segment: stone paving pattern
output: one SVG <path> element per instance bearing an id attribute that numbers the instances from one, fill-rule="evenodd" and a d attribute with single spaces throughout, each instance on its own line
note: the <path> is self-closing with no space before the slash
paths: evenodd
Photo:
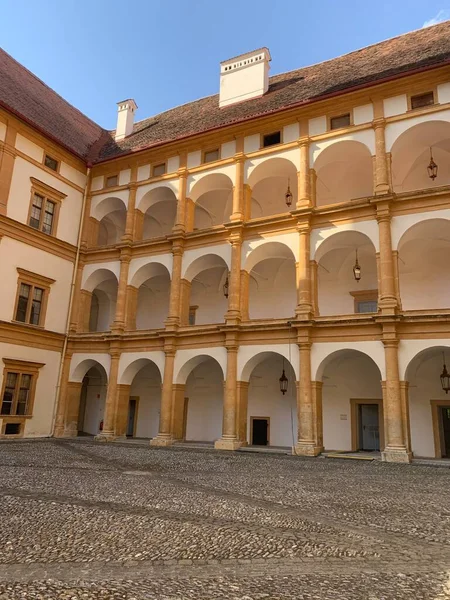
<path id="1" fill-rule="evenodd" d="M 318 458 L 312 459 L 266 454 L 232 453 L 182 448 L 160 449 L 137 444 L 100 444 L 87 440 L 40 440 L 0 442 L 0 600 L 82 599 L 167 600 L 303 600 L 435 600 L 450 597 L 450 470 L 446 468 Z"/>

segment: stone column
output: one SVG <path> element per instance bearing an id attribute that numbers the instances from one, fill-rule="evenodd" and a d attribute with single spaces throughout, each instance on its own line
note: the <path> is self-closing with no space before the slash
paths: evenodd
<path id="1" fill-rule="evenodd" d="M 406 425 L 404 422 L 404 410 L 399 376 L 398 353 L 398 341 L 390 332 L 387 338 L 383 339 L 385 355 L 386 377 L 383 388 L 383 407 L 385 426 L 385 448 L 382 454 L 382 460 L 389 462 L 410 462 L 412 454 L 408 451 L 406 442 L 407 438 Z"/>
<path id="2" fill-rule="evenodd" d="M 298 223 L 297 229 L 299 233 L 299 261 L 297 264 L 297 296 L 298 302 L 296 310 L 297 319 L 311 319 L 313 310 L 311 294 L 310 250 L 310 226 L 309 222 Z"/>
<path id="3" fill-rule="evenodd" d="M 134 227 L 136 211 L 135 207 L 136 199 L 137 186 L 136 181 L 137 169 L 133 169 L 131 176 L 131 181 L 129 185 L 129 192 L 125 231 L 121 241 L 130 242 L 134 241 Z"/>
<path id="4" fill-rule="evenodd" d="M 138 294 L 139 290 L 135 287 L 127 284 L 126 295 L 126 300 L 125 323 L 125 330 L 132 331 L 136 330 L 136 317 L 138 298 Z"/>
<path id="5" fill-rule="evenodd" d="M 318 264 L 315 260 L 310 261 L 311 285 L 311 300 L 313 313 L 314 317 L 319 315 L 319 308 L 318 285 Z"/>
<path id="6" fill-rule="evenodd" d="M 310 189 L 311 205 L 312 207 L 316 206 L 317 190 L 317 175 L 315 169 L 310 169 Z"/>
<path id="7" fill-rule="evenodd" d="M 298 189 L 297 210 L 311 206 L 311 181 L 309 159 L 309 137 L 304 137 L 299 139 L 300 153 L 300 169 L 298 173 Z"/>
<path id="8" fill-rule="evenodd" d="M 395 292 L 397 299 L 397 305 L 400 311 L 402 307 L 401 302 L 399 275 L 399 266 L 398 262 L 399 258 L 398 251 L 393 251 L 393 260 L 394 280 L 394 284 Z"/>
<path id="9" fill-rule="evenodd" d="M 390 193 L 388 162 L 386 154 L 385 137 L 385 127 L 386 123 L 384 118 L 378 118 L 373 121 L 373 126 L 375 134 L 375 148 L 376 152 L 375 157 L 375 163 L 374 184 L 375 182 L 374 195 L 380 195 Z"/>
<path id="10" fill-rule="evenodd" d="M 16 154 L 15 147 L 17 131 L 10 122 L 8 123 L 6 133 L 5 141 L 0 143 L 0 215 L 7 215 L 7 207 L 13 173 Z"/>
<path id="11" fill-rule="evenodd" d="M 69 382 L 70 366 L 73 352 L 67 351 L 64 358 L 59 393 L 57 400 L 57 407 L 53 437 L 65 437 L 66 433 L 65 429 L 66 421 L 67 404 L 68 400 L 67 394 L 67 390 Z"/>
<path id="12" fill-rule="evenodd" d="M 321 414 L 317 407 L 317 402 L 320 401 L 320 394 L 317 393 L 318 387 L 314 386 L 314 397 L 312 392 L 313 388 L 311 378 L 311 346 L 308 333 L 299 332 L 299 343 L 298 341 L 300 364 L 300 377 L 297 387 L 298 441 L 293 450 L 294 454 L 306 456 L 316 456 L 322 452 L 324 448 L 319 444 L 318 433 L 320 427 L 319 418 Z"/>
<path id="13" fill-rule="evenodd" d="M 111 330 L 114 333 L 118 334 L 123 333 L 125 326 L 125 314 L 127 298 L 128 277 L 130 261 L 131 261 L 131 247 L 126 247 L 121 249 L 120 264 L 120 273 L 118 287 L 115 317 Z"/>
<path id="14" fill-rule="evenodd" d="M 379 243 L 380 247 L 379 254 L 380 283 L 379 296 L 379 307 L 384 315 L 395 314 L 397 310 L 397 297 L 395 284 L 394 267 L 394 262 L 392 249 L 391 230 L 391 218 L 388 203 L 382 203 L 377 205 L 377 217 L 379 232 Z"/>
<path id="15" fill-rule="evenodd" d="M 114 429 L 115 435 L 115 439 L 119 438 L 126 439 L 127 427 L 128 423 L 129 405 L 130 393 L 131 385 L 119 384 L 121 385 L 117 385 L 117 405 L 115 413 L 115 424 Z"/>
<path id="16" fill-rule="evenodd" d="M 229 275 L 229 286 L 228 309 L 226 316 L 226 320 L 227 324 L 238 324 L 241 318 L 240 311 L 240 284 L 241 262 L 242 235 L 240 230 L 238 231 L 231 232 L 229 240 L 232 246 L 231 253 L 231 269 Z"/>
<path id="17" fill-rule="evenodd" d="M 81 284 L 84 265 L 83 260 L 80 259 L 78 265 L 75 279 L 75 283 L 73 299 L 70 318 L 69 325 L 69 332 L 72 334 L 77 332 L 81 330 L 79 321 L 80 317 L 85 315 L 80 314 L 81 292 Z M 91 297 L 89 299 L 89 309 L 90 309 Z M 90 316 L 90 310 L 88 312 L 88 316 Z"/>
<path id="18" fill-rule="evenodd" d="M 236 430 L 238 439 L 243 446 L 248 445 L 247 434 L 247 423 L 248 401 L 248 396 L 249 382 L 239 381 L 237 383 L 237 421 Z"/>
<path id="19" fill-rule="evenodd" d="M 235 184 L 233 190 L 233 204 L 232 213 L 230 219 L 232 221 L 242 221 L 244 217 L 244 178 L 245 156 L 243 152 L 239 152 L 234 155 L 235 167 Z"/>
<path id="20" fill-rule="evenodd" d="M 180 326 L 189 326 L 189 310 L 190 306 L 191 286 L 191 282 L 185 279 L 181 279 L 180 286 Z"/>
<path id="21" fill-rule="evenodd" d="M 240 304 L 241 320 L 245 321 L 249 320 L 249 296 L 250 274 L 245 270 L 241 270 L 240 279 Z"/>
<path id="22" fill-rule="evenodd" d="M 172 420 L 171 429 L 174 440 L 184 440 L 186 433 L 186 423 L 187 413 L 185 403 L 185 384 L 173 384 L 172 397 L 173 408 L 172 411 Z"/>
<path id="23" fill-rule="evenodd" d="M 120 349 L 115 345 L 110 348 L 110 354 L 111 360 L 104 411 L 103 426 L 103 430 L 95 437 L 96 441 L 111 441 L 116 437 L 115 426 L 117 419 L 118 393 L 118 374 L 120 355 Z"/>
<path id="24" fill-rule="evenodd" d="M 174 365 L 176 350 L 173 339 L 166 337 L 165 354 L 165 364 L 163 381 L 161 398 L 160 421 L 158 435 L 150 441 L 150 445 L 155 446 L 168 446 L 174 443 L 174 439 L 172 429 L 172 408 L 173 386 Z"/>
<path id="25" fill-rule="evenodd" d="M 192 232 L 194 228 L 195 218 L 195 204 L 193 200 L 189 198 L 186 198 L 186 232 Z"/>
<path id="26" fill-rule="evenodd" d="M 99 230 L 100 222 L 93 217 L 89 217 L 87 224 L 87 247 L 93 247 L 98 246 L 98 242 Z"/>
<path id="27" fill-rule="evenodd" d="M 172 247 L 173 261 L 170 294 L 168 318 L 166 320 L 166 327 L 177 327 L 180 322 L 180 305 L 181 283 L 182 264 L 184 248 L 182 239 L 175 239 Z"/>
<path id="28" fill-rule="evenodd" d="M 252 193 L 252 189 L 248 184 L 244 184 L 244 221 L 251 219 L 251 205 Z"/>
<path id="29" fill-rule="evenodd" d="M 235 450 L 242 445 L 237 436 L 237 361 L 238 345 L 236 335 L 233 335 L 228 338 L 225 343 L 227 350 L 227 365 L 223 409 L 223 418 L 222 437 L 215 442 L 215 448 L 222 450 Z"/>
<path id="30" fill-rule="evenodd" d="M 66 407 L 64 429 L 63 433 L 61 437 L 76 437 L 78 433 L 78 420 L 79 416 L 82 382 L 67 382 L 64 392 L 66 397 L 65 399 Z"/>
<path id="31" fill-rule="evenodd" d="M 92 298 L 92 292 L 86 291 L 88 290 L 80 289 L 79 300 L 78 306 L 74 306 L 74 310 L 78 310 L 77 327 L 77 332 L 88 332 L 89 328 L 91 308 Z"/>
<path id="32" fill-rule="evenodd" d="M 187 182 L 188 171 L 187 171 L 186 167 L 182 167 L 178 170 L 179 182 L 179 189 L 177 203 L 177 210 L 175 223 L 174 228 L 174 232 L 179 233 L 184 233 L 186 230 L 186 206 L 187 200 L 186 196 Z"/>
<path id="33" fill-rule="evenodd" d="M 406 433 L 406 438 L 405 442 L 406 444 L 407 452 L 412 454 L 410 423 L 409 402 L 409 381 L 400 381 L 400 387 L 402 410 L 402 418 L 404 426 Z"/>

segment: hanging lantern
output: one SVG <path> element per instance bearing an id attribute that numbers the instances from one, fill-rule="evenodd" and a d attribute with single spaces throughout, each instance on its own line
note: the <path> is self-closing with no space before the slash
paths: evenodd
<path id="1" fill-rule="evenodd" d="M 229 295 L 229 281 L 228 274 L 227 274 L 225 282 L 223 286 L 223 293 L 226 299 Z"/>
<path id="2" fill-rule="evenodd" d="M 430 146 L 430 162 L 427 168 L 428 174 L 430 178 L 434 181 L 434 180 L 437 176 L 438 170 L 438 166 L 434 161 L 432 154 L 432 149 Z"/>
<path id="3" fill-rule="evenodd" d="M 292 204 L 293 196 L 290 190 L 290 181 L 288 178 L 288 185 L 287 190 L 285 194 L 285 199 L 286 205 L 290 208 Z"/>
<path id="4" fill-rule="evenodd" d="M 287 392 L 288 386 L 288 379 L 285 374 L 284 363 L 284 358 L 283 360 L 283 369 L 281 377 L 279 378 L 280 390 L 283 395 Z"/>
<path id="5" fill-rule="evenodd" d="M 443 391 L 447 394 L 450 390 L 450 374 L 447 370 L 447 366 L 446 368 L 444 353 L 443 356 L 443 370 L 441 375 L 440 376 L 441 384 Z"/>
<path id="6" fill-rule="evenodd" d="M 356 251 L 356 259 L 355 263 L 353 267 L 353 271 L 354 279 L 358 282 L 360 281 L 361 277 L 361 268 L 359 264 L 358 259 L 357 248 Z"/>

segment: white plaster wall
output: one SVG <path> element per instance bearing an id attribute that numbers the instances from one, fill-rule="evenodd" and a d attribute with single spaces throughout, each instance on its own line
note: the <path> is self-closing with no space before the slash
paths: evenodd
<path id="1" fill-rule="evenodd" d="M 100 220 L 111 211 L 118 209 L 117 202 L 114 202 L 114 199 L 120 199 L 123 203 L 123 208 L 127 208 L 128 204 L 129 190 L 125 189 L 123 190 L 117 190 L 113 192 L 107 192 L 94 196 L 91 201 L 91 206 L 90 215 L 98 220 Z M 111 198 L 111 207 L 108 211 L 108 204 L 100 206 L 103 201 Z"/>
<path id="2" fill-rule="evenodd" d="M 143 267 L 147 265 L 153 264 L 158 265 L 162 265 L 167 268 L 168 272 L 171 273 L 172 271 L 173 258 L 172 254 L 160 254 L 152 256 L 135 258 L 131 260 L 129 269 L 128 284 L 135 285 L 140 285 L 139 274 L 137 278 L 135 277 L 139 270 Z"/>
<path id="3" fill-rule="evenodd" d="M 81 285 L 81 289 L 89 289 L 89 291 L 93 291 L 93 290 L 99 282 L 93 278 L 88 282 L 89 277 L 94 274 L 98 271 L 110 271 L 112 275 L 115 275 L 117 281 L 119 281 L 120 273 L 120 261 L 109 261 L 111 262 L 98 263 L 94 263 L 86 265 L 83 269 L 83 273 Z M 88 283 L 88 287 L 86 287 L 86 283 Z M 89 285 L 90 282 L 93 285 Z"/>
<path id="4" fill-rule="evenodd" d="M 256 185 L 251 177 L 251 176 L 257 167 L 266 163 L 269 168 L 270 161 L 278 158 L 288 160 L 293 166 L 296 171 L 292 171 L 293 177 L 300 168 L 300 154 L 297 148 L 287 150 L 276 150 L 268 156 L 267 155 L 247 160 L 245 164 L 245 172 L 244 181 L 248 182 L 252 185 Z M 277 175 L 275 173 L 268 173 L 265 177 Z M 295 186 L 295 180 L 293 178 L 290 185 Z M 264 179 L 264 175 L 263 175 L 258 179 Z M 287 184 L 287 176 L 286 178 L 286 186 Z"/>
<path id="5" fill-rule="evenodd" d="M 6 137 L 6 133 L 7 127 L 5 123 L 1 121 L 0 122 L 0 140 L 3 141 L 4 141 Z"/>
<path id="6" fill-rule="evenodd" d="M 430 219 L 445 219 L 450 221 L 450 209 L 443 209 L 445 210 L 427 211 L 399 216 L 397 217 L 393 217 L 391 223 L 391 228 L 392 244 L 393 250 L 397 250 L 401 238 L 406 231 L 414 225 Z"/>
<path id="7" fill-rule="evenodd" d="M 442 104 L 450 102 L 450 82 L 446 82 L 437 86 L 438 101 L 441 105 Z"/>
<path id="8" fill-rule="evenodd" d="M 316 261 L 320 260 L 322 253 L 318 253 L 318 251 L 323 242 L 335 234 L 345 231 L 357 231 L 367 236 L 373 244 L 376 252 L 379 252 L 379 242 L 378 225 L 375 219 L 371 221 L 361 221 L 336 225 L 328 228 L 323 228 L 313 229 L 311 233 L 310 250 L 311 256 L 311 260 L 315 259 Z"/>
<path id="9" fill-rule="evenodd" d="M 317 117 L 308 121 L 309 131 L 309 135 L 312 136 L 319 135 L 326 132 L 327 128 L 327 120 L 325 116 L 320 116 L 322 117 Z"/>
<path id="10" fill-rule="evenodd" d="M 111 360 L 110 355 L 105 353 L 74 353 L 71 360 L 70 367 L 69 381 L 76 382 L 81 382 L 89 369 L 97 363 L 101 365 L 105 370 L 107 376 L 109 375 Z"/>
<path id="11" fill-rule="evenodd" d="M 119 172 L 119 185 L 126 185 L 130 182 L 131 176 L 131 171 L 130 169 L 126 169 Z"/>
<path id="12" fill-rule="evenodd" d="M 352 141 L 359 142 L 365 145 L 373 156 L 375 153 L 375 137 L 374 130 L 370 129 L 356 132 L 339 135 L 335 137 L 322 140 L 311 144 L 310 149 L 310 156 L 311 166 L 314 167 L 314 164 L 320 155 L 326 148 L 343 141 Z"/>
<path id="13" fill-rule="evenodd" d="M 5 236 L 0 242 L 0 279 L 2 283 L 2 300 L 0 304 L 0 320 L 11 321 L 15 318 L 14 311 L 17 291 L 18 267 L 54 279 L 55 283 L 51 284 L 45 320 L 45 329 L 63 333 L 65 330 L 73 267 L 72 263 L 56 256 Z"/>
<path id="14" fill-rule="evenodd" d="M 138 330 L 143 329 L 150 329 L 163 328 L 165 319 L 167 318 L 169 309 L 170 287 L 170 281 L 168 276 L 155 276 L 146 282 L 139 288 L 136 315 L 136 327 Z"/>
<path id="15" fill-rule="evenodd" d="M 293 259 L 273 259 L 261 260 L 250 273 L 249 292 L 249 319 L 274 319 L 294 317 L 297 302 L 296 273 L 295 263 Z"/>
<path id="16" fill-rule="evenodd" d="M 55 403 L 55 398 L 57 379 L 60 362 L 60 352 L 57 352 L 30 347 L 11 344 L 0 343 L 0 363 L 2 367 L 0 370 L 0 389 L 2 388 L 3 380 L 3 358 L 9 358 L 35 362 L 44 363 L 44 365 L 39 371 L 33 409 L 33 414 L 32 418 L 26 420 L 24 435 L 27 437 L 42 437 L 51 435 L 52 420 Z"/>
<path id="17" fill-rule="evenodd" d="M 227 352 L 225 347 L 203 347 L 201 348 L 178 350 L 175 357 L 173 382 L 179 384 L 185 384 L 187 378 L 194 368 L 209 358 L 213 358 L 220 366 L 222 370 L 222 381 L 225 377 L 227 360 Z"/>
<path id="18" fill-rule="evenodd" d="M 60 168 L 60 175 L 61 175 L 77 185 L 84 188 L 86 184 L 86 174 L 81 172 L 78 170 L 72 167 L 63 161 L 61 161 Z"/>
<path id="19" fill-rule="evenodd" d="M 260 149 L 260 136 L 259 134 L 255 134 L 250 136 L 246 136 L 244 139 L 244 153 L 249 153 L 254 152 Z"/>
<path id="20" fill-rule="evenodd" d="M 334 357 L 336 353 L 342 350 L 355 350 L 364 353 L 373 360 L 380 370 L 382 380 L 386 378 L 385 371 L 384 348 L 381 341 L 368 341 L 360 342 L 355 341 L 351 342 L 341 342 L 313 343 L 311 351 L 311 374 L 312 380 L 320 380 L 327 365 Z"/>
<path id="21" fill-rule="evenodd" d="M 209 246 L 206 248 L 199 248 L 186 251 L 183 256 L 182 278 L 185 278 L 187 271 L 194 261 L 199 258 L 208 255 L 215 255 L 223 259 L 228 267 L 230 268 L 231 262 L 231 244 L 218 244 Z"/>
<path id="22" fill-rule="evenodd" d="M 206 170 L 190 175 L 187 180 L 187 196 L 196 201 L 200 195 L 206 192 L 214 190 L 214 181 L 217 181 L 221 190 L 225 185 L 231 189 L 232 185 L 234 185 L 235 179 L 236 168 L 234 164 L 229 164 L 221 167 L 218 167 Z M 211 182 L 210 187 L 201 185 L 197 188 L 193 189 L 199 182 L 207 177 L 213 175 L 224 175 L 230 179 L 224 182 L 224 178 L 217 178 L 217 180 L 211 177 L 207 180 Z"/>
<path id="23" fill-rule="evenodd" d="M 285 395 L 280 392 L 279 381 L 283 367 L 283 361 L 281 356 L 272 355 L 255 367 L 250 378 L 248 393 L 247 428 L 247 440 L 251 445 L 250 429 L 251 417 L 270 417 L 269 446 L 294 446 L 297 439 L 297 420 L 295 375 L 289 364 L 285 363 L 285 372 L 288 379 L 288 389 Z"/>
<path id="24" fill-rule="evenodd" d="M 399 372 L 400 380 L 405 380 L 407 377 L 407 372 L 408 366 L 419 353 L 425 350 L 437 347 L 446 347 L 450 348 L 450 338 L 441 338 L 437 339 L 433 338 L 434 339 L 400 340 L 398 352 L 399 362 Z"/>
<path id="25" fill-rule="evenodd" d="M 91 183 L 91 191 L 97 191 L 103 188 L 104 182 L 104 177 L 102 176 L 96 176 L 98 177 L 93 177 Z"/>
<path id="26" fill-rule="evenodd" d="M 16 149 L 25 154 L 29 156 L 35 160 L 39 162 L 43 161 L 44 154 L 44 150 L 39 146 L 25 137 L 17 133 L 15 145 Z"/>
<path id="27" fill-rule="evenodd" d="M 295 261 L 299 262 L 299 237 L 297 232 L 275 235 L 269 235 L 261 234 L 258 239 L 249 240 L 245 240 L 242 245 L 241 263 L 243 268 L 250 271 L 261 258 L 268 258 L 274 255 L 275 251 L 277 255 L 281 254 L 273 247 L 267 246 L 267 254 L 260 255 L 261 250 L 256 255 L 251 256 L 252 252 L 265 244 L 278 243 L 285 245 L 288 249 L 292 251 Z"/>
<path id="28" fill-rule="evenodd" d="M 353 110 L 353 119 L 354 125 L 358 125 L 368 123 L 372 121 L 374 117 L 373 105 L 371 104 L 355 107 Z"/>
<path id="29" fill-rule="evenodd" d="M 194 168 L 200 165 L 201 163 L 201 150 L 189 153 L 188 152 L 187 161 L 187 168 Z"/>
<path id="30" fill-rule="evenodd" d="M 236 152 L 236 141 L 232 140 L 221 145 L 221 158 L 224 159 L 232 157 Z"/>
<path id="31" fill-rule="evenodd" d="M 250 376 L 254 368 L 264 360 L 268 352 L 274 352 L 282 356 L 286 359 L 286 364 L 290 364 L 294 371 L 296 380 L 299 380 L 299 350 L 293 335 L 293 342 L 290 344 L 258 345 L 240 345 L 238 352 L 238 358 L 237 381 L 249 381 Z"/>
<path id="32" fill-rule="evenodd" d="M 376 366 L 368 357 L 354 354 L 339 355 L 324 369 L 322 394 L 323 410 L 323 433 L 325 450 L 338 450 L 347 451 L 351 450 L 351 411 L 350 399 L 382 399 L 382 392 L 380 374 Z"/>
<path id="33" fill-rule="evenodd" d="M 160 413 L 161 393 L 161 379 L 159 371 L 156 365 L 148 365 L 141 369 L 134 379 L 130 389 L 130 396 L 135 396 L 139 397 L 138 410 L 135 437 L 140 438 L 153 438 L 158 434 Z"/>
<path id="34" fill-rule="evenodd" d="M 75 245 L 77 241 L 78 231 L 78 225 L 81 214 L 82 200 L 83 194 L 58 179 L 43 169 L 19 157 L 16 157 L 14 167 L 7 210 L 7 216 L 22 223 L 27 223 L 31 198 L 31 176 L 67 195 L 61 202 L 56 237 Z"/>
<path id="35" fill-rule="evenodd" d="M 193 281 L 191 285 L 190 306 L 197 306 L 195 325 L 218 323 L 222 323 L 225 319 L 225 314 L 228 308 L 228 302 L 223 293 L 223 286 L 225 282 L 226 274 L 226 269 L 223 267 L 218 267 L 201 272 Z"/>
<path id="36" fill-rule="evenodd" d="M 118 384 L 130 385 L 133 381 L 135 377 L 138 377 L 140 370 L 145 365 L 145 361 L 149 360 L 155 363 L 157 369 L 160 374 L 159 377 L 162 380 L 164 374 L 165 358 L 164 352 L 160 351 L 150 351 L 148 352 L 123 352 L 120 357 L 119 361 L 118 380 Z"/>
<path id="37" fill-rule="evenodd" d="M 168 159 L 167 164 L 167 171 L 168 173 L 172 173 L 178 170 L 180 165 L 180 160 L 179 156 L 173 156 Z"/>
<path id="38" fill-rule="evenodd" d="M 150 164 L 146 164 L 148 165 L 139 166 L 138 168 L 137 175 L 137 181 L 142 181 L 147 179 L 150 178 Z"/>
<path id="39" fill-rule="evenodd" d="M 173 192 L 177 196 L 179 188 L 179 183 L 178 179 L 173 179 L 171 180 L 166 180 L 158 181 L 144 185 L 138 187 L 136 194 L 136 208 L 138 208 L 143 212 L 148 209 L 148 205 L 143 198 L 150 192 L 159 188 L 167 188 Z M 156 202 L 156 195 L 155 200 Z"/>
<path id="40" fill-rule="evenodd" d="M 215 361 L 209 360 L 196 367 L 186 380 L 185 397 L 189 398 L 188 403 L 186 435 L 186 440 L 197 441 L 215 441 L 221 437 L 222 425 L 224 381 L 222 371 Z"/>
<path id="41" fill-rule="evenodd" d="M 422 115 L 405 120 L 401 120 L 387 124 L 385 132 L 386 140 L 386 151 L 390 152 L 395 142 L 401 134 L 418 124 L 433 121 L 450 121 L 450 109 L 449 109 L 429 114 Z"/>
<path id="42" fill-rule="evenodd" d="M 400 95 L 398 96 L 388 98 L 383 100 L 384 108 L 384 116 L 387 117 L 405 113 L 407 112 L 407 95 Z"/>
<path id="43" fill-rule="evenodd" d="M 299 123 L 293 123 L 288 125 L 283 128 L 283 136 L 282 138 L 284 143 L 287 143 L 292 142 L 298 139 L 300 134 L 300 130 Z"/>

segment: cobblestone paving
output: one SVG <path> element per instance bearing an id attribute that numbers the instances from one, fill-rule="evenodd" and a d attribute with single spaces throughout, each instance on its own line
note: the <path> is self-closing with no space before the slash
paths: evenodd
<path id="1" fill-rule="evenodd" d="M 219 452 L 190 449 L 154 449 L 144 445 L 102 444 L 81 440 L 71 441 L 41 440 L 0 443 L 0 600 L 18 599 L 229 600 L 315 599 L 320 600 L 435 600 L 450 597 L 450 470 L 446 468 L 326 459 L 303 459 L 285 456 Z"/>

